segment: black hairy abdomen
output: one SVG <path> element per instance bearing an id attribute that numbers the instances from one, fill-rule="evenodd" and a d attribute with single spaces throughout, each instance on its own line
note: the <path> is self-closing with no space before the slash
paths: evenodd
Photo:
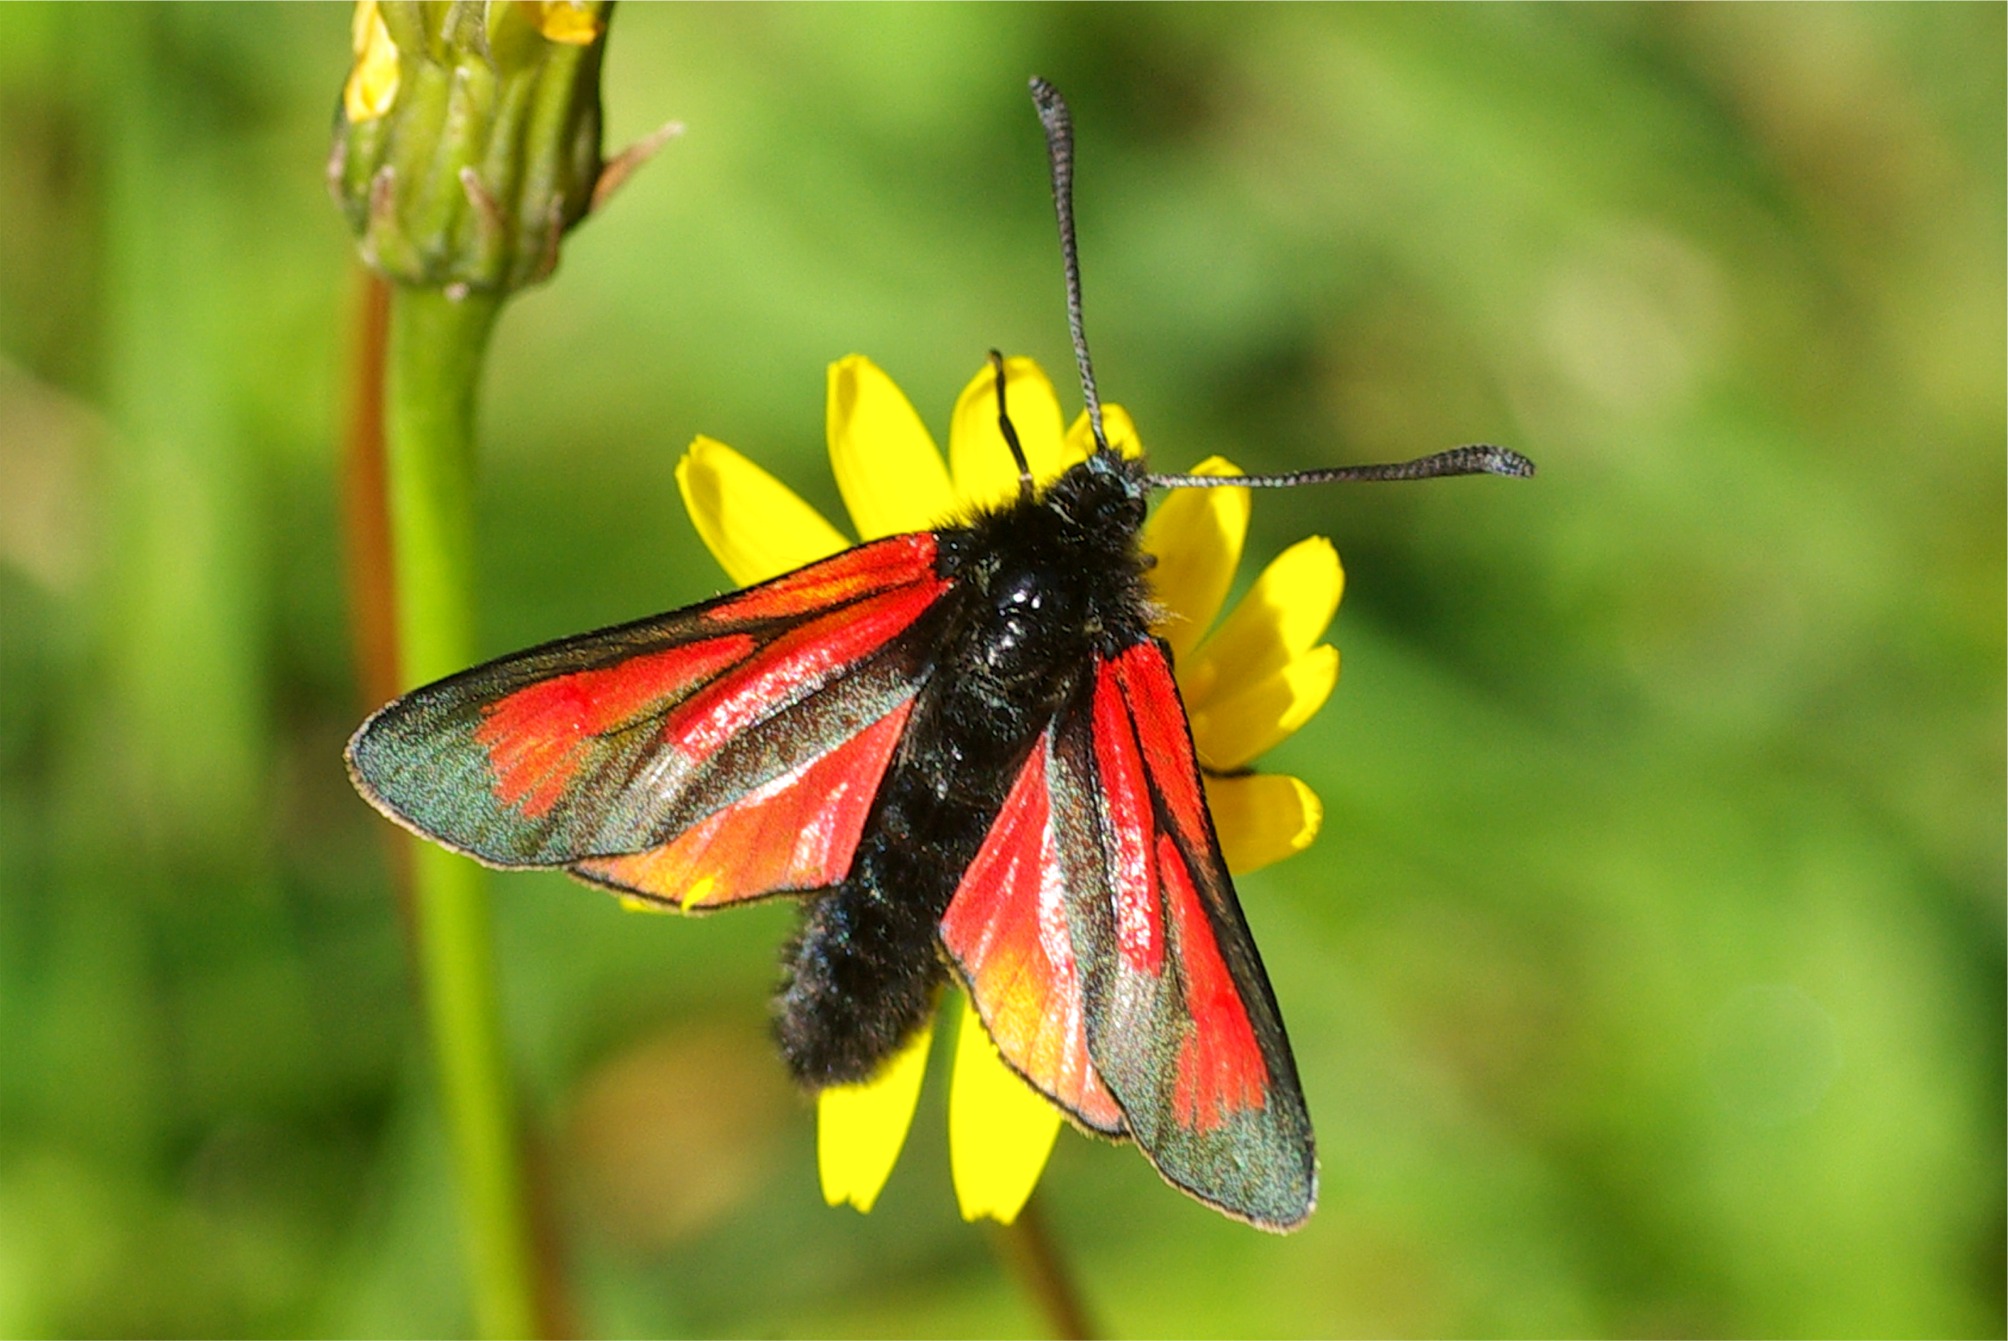
<path id="1" fill-rule="evenodd" d="M 847 880 L 809 905 L 787 959 L 777 1023 L 782 1050 L 797 1079 L 810 1087 L 862 1081 L 905 1041 L 930 1013 L 946 972 L 935 950 L 936 929 L 967 865 L 973 859 L 1032 743 L 985 716 L 957 687 L 962 679 L 949 664 L 936 663 L 877 799 Z"/>
<path id="2" fill-rule="evenodd" d="M 1149 635 L 1136 538 L 1144 513 L 1138 472 L 1119 463 L 1078 466 L 1035 503 L 1020 502 L 937 533 L 938 569 L 952 584 L 942 600 L 951 604 L 935 654 L 923 671 L 912 714 L 875 800 L 846 880 L 808 902 L 800 929 L 786 952 L 776 1014 L 781 1051 L 797 1080 L 811 1088 L 865 1081 L 928 1020 L 948 971 L 936 947 L 939 923 L 1041 732 L 1079 690 L 1096 657 Z"/>

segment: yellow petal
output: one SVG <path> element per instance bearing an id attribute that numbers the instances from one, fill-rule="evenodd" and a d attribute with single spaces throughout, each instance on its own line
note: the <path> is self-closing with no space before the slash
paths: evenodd
<path id="1" fill-rule="evenodd" d="M 1253 682 L 1226 686 L 1201 709 L 1188 709 L 1195 745 L 1201 764 L 1217 772 L 1233 772 L 1299 728 L 1323 705 L 1335 684 L 1339 669 L 1339 653 L 1329 645 L 1320 645 L 1276 671 Z"/>
<path id="2" fill-rule="evenodd" d="M 954 511 L 955 497 L 940 453 L 905 394 L 879 367 L 861 355 L 850 355 L 829 366 L 826 429 L 834 476 L 860 537 L 864 540 L 936 527 Z"/>
<path id="3" fill-rule="evenodd" d="M 676 475 L 685 506 L 702 539 L 734 582 L 748 586 L 840 552 L 850 544 L 821 514 L 763 469 L 725 445 L 700 434 L 678 464 Z"/>
<path id="4" fill-rule="evenodd" d="M 1107 403 L 1102 406 L 1104 432 L 1112 448 L 1122 456 L 1137 457 L 1143 456 L 1143 445 L 1133 420 L 1120 404 Z M 1069 467 L 1087 458 L 1094 448 L 1091 423 L 1084 409 L 1068 429 L 1062 453 L 1062 467 Z"/>
<path id="5" fill-rule="evenodd" d="M 932 1021 L 870 1081 L 859 1085 L 827 1087 L 818 1093 L 818 1165 L 823 1193 L 828 1205 L 853 1204 L 861 1213 L 870 1211 L 890 1174 L 908 1132 L 917 1101 L 932 1035 Z"/>
<path id="6" fill-rule="evenodd" d="M 373 24 L 380 21 L 376 0 L 358 0 L 351 11 L 351 28 L 352 54 L 360 55 L 368 46 L 370 30 Z"/>
<path id="7" fill-rule="evenodd" d="M 400 76 L 398 52 L 375 0 L 360 0 L 352 16 L 352 43 L 357 60 L 344 87 L 344 114 L 352 125 L 380 117 L 389 111 L 397 94 Z"/>
<path id="8" fill-rule="evenodd" d="M 1019 471 L 999 427 L 994 369 L 987 364 L 960 394 L 951 419 L 949 457 L 958 501 L 966 508 L 999 505 L 1018 497 Z M 1005 360 L 1005 390 L 1008 413 L 1036 484 L 1044 484 L 1062 470 L 1062 419 L 1056 391 L 1041 369 L 1030 358 L 1014 357 Z"/>
<path id="9" fill-rule="evenodd" d="M 949 1104 L 949 1129 L 952 1174 L 962 1215 L 969 1222 L 986 1216 L 1009 1225 L 1015 1220 L 1033 1190 L 1050 1156 L 1061 1122 L 1060 1111 L 1005 1065 L 974 1009 L 964 997 Z"/>
<path id="10" fill-rule="evenodd" d="M 1204 779 L 1207 800 L 1229 871 L 1237 875 L 1254 871 L 1305 849 L 1316 837 L 1322 825 L 1323 806 L 1315 792 L 1299 779 L 1289 775 L 1256 774 L 1225 777 L 1207 775 Z"/>
<path id="11" fill-rule="evenodd" d="M 1343 591 L 1343 572 L 1330 541 L 1314 536 L 1288 548 L 1271 563 L 1210 638 L 1206 639 L 1179 669 L 1179 683 L 1188 708 L 1205 708 L 1216 694 L 1233 694 L 1249 683 L 1270 675 L 1305 653 L 1325 635 Z"/>
<path id="12" fill-rule="evenodd" d="M 1239 561 L 1249 521 L 1251 502 L 1248 488 L 1174 489 L 1151 517 L 1142 534 L 1143 548 L 1158 560 L 1148 575 L 1151 588 L 1168 615 L 1159 630 L 1171 647 L 1175 666 L 1183 663 L 1218 614 Z M 1242 474 L 1236 465 L 1216 455 L 1198 464 L 1191 473 L 1214 476 Z"/>
<path id="13" fill-rule="evenodd" d="M 549 41 L 571 45 L 590 45 L 602 31 L 601 21 L 596 15 L 583 7 L 561 0 L 548 0 L 535 6 L 538 31 Z"/>

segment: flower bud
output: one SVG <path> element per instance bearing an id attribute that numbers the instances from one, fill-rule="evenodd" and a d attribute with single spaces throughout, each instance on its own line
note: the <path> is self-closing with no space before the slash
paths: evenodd
<path id="1" fill-rule="evenodd" d="M 445 4 L 400 0 L 359 0 L 354 17 L 355 60 L 341 100 L 328 178 L 367 263 L 395 282 L 464 292 L 508 292 L 546 278 L 556 266 L 561 235 L 589 211 L 602 173 L 599 79 L 609 0 L 453 0 Z"/>

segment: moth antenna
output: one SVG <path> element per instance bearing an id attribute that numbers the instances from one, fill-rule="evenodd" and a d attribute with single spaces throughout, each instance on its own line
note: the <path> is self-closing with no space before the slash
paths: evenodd
<path id="1" fill-rule="evenodd" d="M 993 348 L 988 355 L 993 368 L 997 402 L 998 426 L 1019 470 L 1019 488 L 1021 501 L 1032 502 L 1035 493 L 1033 476 L 1014 426 L 1009 416 L 1006 401 L 1006 371 L 1004 357 L 999 350 Z"/>
<path id="2" fill-rule="evenodd" d="M 1029 85 L 1045 133 L 1062 254 L 1070 331 L 1081 379 L 1085 406 L 1097 452 L 1111 451 L 1106 435 L 1083 324 L 1080 274 L 1072 205 L 1073 137 L 1069 108 L 1057 89 L 1042 78 L 1033 77 Z"/>
<path id="3" fill-rule="evenodd" d="M 1537 467 L 1530 459 L 1513 450 L 1490 444 L 1472 444 L 1404 462 L 1323 468 L 1280 474 L 1239 476 L 1206 476 L 1182 474 L 1149 474 L 1145 481 L 1152 488 L 1288 487 L 1336 482 L 1370 482 L 1415 480 L 1464 475 L 1487 474 L 1522 478 L 1534 476 Z"/>

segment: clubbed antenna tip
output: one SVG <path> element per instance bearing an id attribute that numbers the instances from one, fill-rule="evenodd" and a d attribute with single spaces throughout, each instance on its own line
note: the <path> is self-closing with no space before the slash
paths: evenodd
<path id="1" fill-rule="evenodd" d="M 1070 331 L 1083 388 L 1084 404 L 1098 452 L 1109 451 L 1083 323 L 1080 274 L 1072 205 L 1073 156 L 1074 148 L 1070 112 L 1062 95 L 1053 85 L 1035 75 L 1029 84 L 1045 134 L 1062 252 Z"/>
<path id="2" fill-rule="evenodd" d="M 1472 444 L 1404 462 L 1324 468 L 1283 474 L 1242 476 L 1209 476 L 1153 474 L 1147 478 L 1150 486 L 1160 488 L 1226 487 L 1286 487 L 1337 482 L 1370 482 L 1416 480 L 1462 475 L 1486 474 L 1522 478 L 1534 476 L 1537 468 L 1529 458 L 1513 450 L 1492 444 Z"/>

